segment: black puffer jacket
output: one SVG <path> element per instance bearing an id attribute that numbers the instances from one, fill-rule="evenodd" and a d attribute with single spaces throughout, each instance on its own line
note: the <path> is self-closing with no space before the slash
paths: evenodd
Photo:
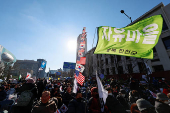
<path id="1" fill-rule="evenodd" d="M 155 107 L 156 113 L 170 113 L 170 106 L 167 104 L 161 102 L 157 100 L 155 102 Z"/>
<path id="2" fill-rule="evenodd" d="M 114 97 L 110 95 L 109 94 L 106 100 L 106 104 L 108 108 L 111 113 L 126 113 L 126 111 L 124 107 L 122 107 L 124 106 L 120 104 L 118 100 Z"/>
<path id="3" fill-rule="evenodd" d="M 85 106 L 85 102 L 83 100 L 80 102 L 79 103 L 76 99 L 72 99 L 74 100 L 71 100 L 68 106 L 68 113 L 83 113 L 87 112 L 87 110 Z"/>
<path id="4" fill-rule="evenodd" d="M 62 100 L 65 105 L 68 106 L 69 102 L 73 99 L 75 98 L 71 95 L 73 94 L 69 94 L 67 91 L 63 96 Z"/>
<path id="5" fill-rule="evenodd" d="M 7 93 L 3 90 L 1 91 L 0 92 L 0 101 L 4 101 L 2 100 L 6 99 Z"/>
<path id="6" fill-rule="evenodd" d="M 116 97 L 117 99 L 120 103 L 121 104 L 122 104 L 127 111 L 128 109 L 129 111 L 130 107 L 126 100 L 124 100 L 126 99 L 119 95 Z"/>
<path id="7" fill-rule="evenodd" d="M 56 102 L 52 99 L 50 99 L 48 103 L 45 104 L 40 101 L 39 100 L 38 104 L 35 105 L 31 113 L 52 113 L 56 112 L 57 108 Z"/>

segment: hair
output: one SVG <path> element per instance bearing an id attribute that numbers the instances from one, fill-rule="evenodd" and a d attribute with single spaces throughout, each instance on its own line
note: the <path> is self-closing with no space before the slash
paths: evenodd
<path id="1" fill-rule="evenodd" d="M 170 93 L 168 93 L 167 96 L 170 100 Z"/>
<path id="2" fill-rule="evenodd" d="M 139 109 L 138 108 L 136 103 L 133 103 L 130 108 L 131 112 L 132 113 L 140 113 Z"/>
<path id="3" fill-rule="evenodd" d="M 43 91 L 42 94 L 47 93 L 50 95 L 50 91 Z"/>
<path id="4" fill-rule="evenodd" d="M 139 96 L 139 94 L 137 90 L 132 90 L 132 95 L 135 96 Z"/>

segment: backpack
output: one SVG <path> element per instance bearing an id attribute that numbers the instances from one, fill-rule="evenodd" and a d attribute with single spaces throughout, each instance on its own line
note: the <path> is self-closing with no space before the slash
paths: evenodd
<path id="1" fill-rule="evenodd" d="M 33 89 L 24 91 L 25 92 L 22 92 L 17 101 L 17 106 L 27 106 L 30 102 L 32 98 L 33 94 L 31 91 L 35 88 L 35 86 Z"/>

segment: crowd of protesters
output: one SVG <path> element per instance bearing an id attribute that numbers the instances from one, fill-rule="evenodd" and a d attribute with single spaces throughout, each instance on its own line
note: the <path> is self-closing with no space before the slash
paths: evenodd
<path id="1" fill-rule="evenodd" d="M 85 82 L 83 86 L 78 85 L 77 94 L 73 93 L 73 80 L 65 80 L 61 81 L 55 80 L 40 79 L 35 80 L 31 78 L 25 80 L 21 80 L 16 83 L 12 83 L 7 81 L 2 82 L 0 85 L 0 113 L 6 113 L 4 112 L 13 113 L 101 113 L 101 101 L 99 97 L 99 94 L 96 81 L 88 80 Z M 170 113 L 170 88 L 169 83 L 165 79 L 159 80 L 153 78 L 149 81 L 145 81 L 145 84 L 140 83 L 140 80 L 134 79 L 132 76 L 129 80 L 123 81 L 119 81 L 113 78 L 102 80 L 103 87 L 108 91 L 108 96 L 107 96 L 105 105 L 104 106 L 104 113 Z"/>

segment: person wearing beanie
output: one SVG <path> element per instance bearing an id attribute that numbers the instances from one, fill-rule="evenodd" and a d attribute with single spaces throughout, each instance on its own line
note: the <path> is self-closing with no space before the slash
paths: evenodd
<path id="1" fill-rule="evenodd" d="M 169 100 L 168 102 L 169 98 L 165 95 L 167 94 L 161 93 L 157 93 L 157 95 L 155 103 L 155 109 L 157 113 L 170 113 L 170 106 L 167 104 L 169 104 Z"/>
<path id="2" fill-rule="evenodd" d="M 156 113 L 154 106 L 149 102 L 147 100 L 140 98 L 142 99 L 138 99 L 136 102 L 138 108 L 141 113 Z M 163 112 L 162 111 L 162 113 L 163 113 Z"/>
<path id="3" fill-rule="evenodd" d="M 128 103 L 125 98 L 126 94 L 126 91 L 124 89 L 120 89 L 119 95 L 117 95 L 116 99 L 123 105 L 126 110 L 129 110 L 130 108 L 129 104 Z"/>

